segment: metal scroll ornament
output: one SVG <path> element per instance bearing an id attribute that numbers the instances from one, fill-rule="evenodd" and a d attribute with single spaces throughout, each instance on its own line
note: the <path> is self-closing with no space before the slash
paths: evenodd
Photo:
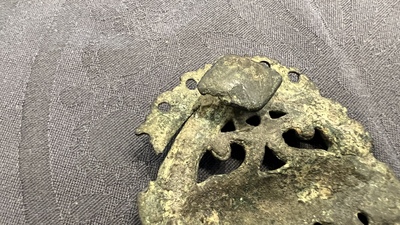
<path id="1" fill-rule="evenodd" d="M 316 86 L 304 75 L 293 68 L 288 68 L 271 59 L 263 57 L 242 57 L 230 55 L 221 58 L 214 64 L 183 75 L 179 86 L 160 95 L 154 103 L 152 110 L 145 121 L 137 130 L 137 134 L 148 133 L 155 152 L 160 153 L 171 143 L 169 151 L 159 170 L 157 180 L 150 182 L 148 189 L 140 194 L 138 200 L 140 217 L 143 224 L 276 224 L 293 225 L 306 224 L 312 225 L 325 224 L 400 224 L 400 183 L 386 165 L 374 158 L 371 152 L 371 138 L 361 125 L 347 116 L 347 110 L 338 103 L 321 96 Z M 231 171 L 214 175 L 199 181 L 199 167 L 206 156 L 216 163 L 222 164 L 237 156 L 241 164 Z M 189 82 L 197 82 L 197 87 L 189 86 Z"/>

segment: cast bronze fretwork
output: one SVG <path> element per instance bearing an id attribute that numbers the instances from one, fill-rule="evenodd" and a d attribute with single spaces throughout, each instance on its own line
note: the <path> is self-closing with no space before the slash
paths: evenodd
<path id="1" fill-rule="evenodd" d="M 157 179 L 150 182 L 148 189 L 141 193 L 138 200 L 140 217 L 143 224 L 282 224 L 286 225 L 341 224 L 400 224 L 400 183 L 388 167 L 374 158 L 371 152 L 371 138 L 361 125 L 347 116 L 347 110 L 338 103 L 321 96 L 316 86 L 304 75 L 295 69 L 286 67 L 273 60 L 263 57 L 244 57 L 229 55 L 221 58 L 214 64 L 183 75 L 179 86 L 160 95 L 155 101 L 151 112 L 144 123 L 137 130 L 138 134 L 147 133 L 156 152 L 161 153 L 171 141 L 171 148 L 159 170 Z M 217 174 L 199 181 L 199 163 L 206 154 L 222 163 L 232 157 L 235 151 L 242 151 L 241 165 L 228 173 Z M 186 86 L 188 82 L 197 83 L 195 88 Z"/>

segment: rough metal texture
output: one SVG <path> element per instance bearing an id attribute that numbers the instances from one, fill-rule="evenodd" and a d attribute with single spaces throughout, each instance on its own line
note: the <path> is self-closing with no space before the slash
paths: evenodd
<path id="1" fill-rule="evenodd" d="M 241 107 L 250 111 L 259 111 L 269 101 L 281 83 L 282 79 L 280 75 L 276 71 L 266 67 L 267 63 L 257 63 L 248 58 L 233 55 L 229 55 L 221 58 L 208 70 L 197 87 L 201 94 L 209 94 L 217 97 L 221 100 L 231 105 Z"/>
<path id="2" fill-rule="evenodd" d="M 282 77 L 282 84 L 266 105 L 258 112 L 251 112 L 243 108 L 233 107 L 215 96 L 200 94 L 197 89 L 191 90 L 185 86 L 188 79 L 199 81 L 211 66 L 184 75 L 181 84 L 172 91 L 162 94 L 155 102 L 151 113 L 144 124 L 138 129 L 138 133 L 148 133 L 157 152 L 161 152 L 170 140 L 174 142 L 164 162 L 161 166 L 156 181 L 150 182 L 148 189 L 139 196 L 140 216 L 143 224 L 400 224 L 400 184 L 388 167 L 374 158 L 371 153 L 371 140 L 369 135 L 358 122 L 348 118 L 346 109 L 337 103 L 322 97 L 313 83 L 305 76 L 292 68 L 287 68 L 272 60 L 262 57 L 248 58 L 255 62 L 265 62 Z M 225 161 L 239 151 L 243 151 L 242 164 L 230 173 L 215 175 L 203 181 L 198 181 L 198 172 L 201 159 L 208 151 L 219 160 Z M 162 101 L 172 105 L 168 112 L 160 110 L 158 106 Z M 231 129 L 225 129 L 226 125 L 234 123 Z M 181 128 L 174 141 L 170 139 Z"/>

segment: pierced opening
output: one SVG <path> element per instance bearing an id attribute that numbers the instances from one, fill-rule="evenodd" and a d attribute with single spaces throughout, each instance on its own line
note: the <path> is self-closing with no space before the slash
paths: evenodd
<path id="1" fill-rule="evenodd" d="M 298 83 L 300 78 L 300 74 L 296 72 L 292 71 L 293 72 L 289 72 L 288 75 L 289 78 L 291 82 Z"/>
<path id="2" fill-rule="evenodd" d="M 323 225 L 321 223 L 317 222 L 312 225 Z"/>
<path id="3" fill-rule="evenodd" d="M 197 82 L 193 79 L 188 79 L 186 82 L 186 87 L 191 90 L 193 90 L 197 88 Z"/>
<path id="4" fill-rule="evenodd" d="M 314 136 L 309 140 L 302 140 L 298 134 L 294 129 L 290 129 L 282 135 L 286 143 L 287 144 L 292 147 L 298 148 L 309 149 L 320 149 L 327 150 L 329 146 L 327 142 L 325 141 L 326 139 L 323 134 L 320 130 L 316 129 L 315 130 Z"/>
<path id="5" fill-rule="evenodd" d="M 265 152 L 264 156 L 260 169 L 262 171 L 269 171 L 278 169 L 285 165 L 286 163 L 282 160 L 278 158 L 273 150 L 272 150 L 267 146 L 265 146 Z"/>
<path id="6" fill-rule="evenodd" d="M 270 68 L 271 66 L 269 62 L 266 61 L 262 61 L 259 63 L 265 66 Z"/>
<path id="7" fill-rule="evenodd" d="M 169 103 L 165 102 L 160 102 L 162 103 L 158 104 L 158 109 L 163 112 L 169 112 L 171 109 L 171 105 Z"/>
<path id="8" fill-rule="evenodd" d="M 198 183 L 202 182 L 212 175 L 223 174 L 227 174 L 235 170 L 240 167 L 244 160 L 246 155 L 244 147 L 242 145 L 235 143 L 230 144 L 231 152 L 231 157 L 224 161 L 222 161 L 214 157 L 211 151 L 206 151 L 199 163 L 199 168 L 197 180 Z"/>
<path id="9" fill-rule="evenodd" d="M 277 119 L 287 114 L 286 112 L 280 111 L 269 111 L 269 114 L 272 119 Z"/>
<path id="10" fill-rule="evenodd" d="M 249 117 L 246 121 L 246 123 L 253 126 L 257 126 L 261 123 L 261 119 L 260 116 L 256 115 Z"/>
<path id="11" fill-rule="evenodd" d="M 361 212 L 357 214 L 358 219 L 363 223 L 361 224 L 368 225 L 369 223 L 369 221 L 367 215 L 364 213 Z"/>
<path id="12" fill-rule="evenodd" d="M 232 120 L 229 121 L 222 127 L 221 132 L 231 132 L 236 130 L 236 128 Z"/>
<path id="13" fill-rule="evenodd" d="M 239 144 L 235 143 L 231 143 L 230 145 L 231 151 L 231 158 L 242 162 L 240 164 L 244 161 L 246 153 L 245 154 L 245 150 L 243 146 Z M 233 171 L 232 169 L 231 171 Z"/>

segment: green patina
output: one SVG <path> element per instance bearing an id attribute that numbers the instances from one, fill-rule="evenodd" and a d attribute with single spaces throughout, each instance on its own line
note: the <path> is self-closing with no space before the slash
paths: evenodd
<path id="1" fill-rule="evenodd" d="M 263 57 L 242 57 L 230 55 L 221 58 L 214 64 L 182 76 L 181 84 L 173 90 L 161 94 L 154 103 L 152 111 L 142 125 L 137 130 L 137 134 L 148 133 L 156 152 L 161 153 L 175 134 L 179 131 L 165 160 L 159 170 L 157 180 L 150 182 L 148 189 L 139 196 L 139 212 L 143 224 L 348 224 L 380 224 L 400 224 L 400 183 L 387 166 L 374 158 L 371 152 L 372 145 L 370 137 L 360 124 L 347 116 L 347 110 L 338 103 L 321 96 L 315 85 L 304 75 L 295 69 L 285 67 L 273 60 Z M 222 162 L 231 156 L 231 143 L 242 146 L 246 154 L 241 165 L 230 173 L 215 175 L 201 182 L 197 180 L 200 161 L 207 151 Z M 230 120 L 236 128 L 228 133 L 220 131 Z M 198 89 L 187 88 L 185 82 L 190 79 L 198 83 Z M 250 124 L 245 121 L 254 116 L 259 117 L 259 124 Z M 169 112 L 158 109 L 160 103 L 169 103 Z M 298 76 L 296 82 L 290 79 L 291 72 Z M 267 164 L 267 170 L 262 169 L 263 162 Z"/>

